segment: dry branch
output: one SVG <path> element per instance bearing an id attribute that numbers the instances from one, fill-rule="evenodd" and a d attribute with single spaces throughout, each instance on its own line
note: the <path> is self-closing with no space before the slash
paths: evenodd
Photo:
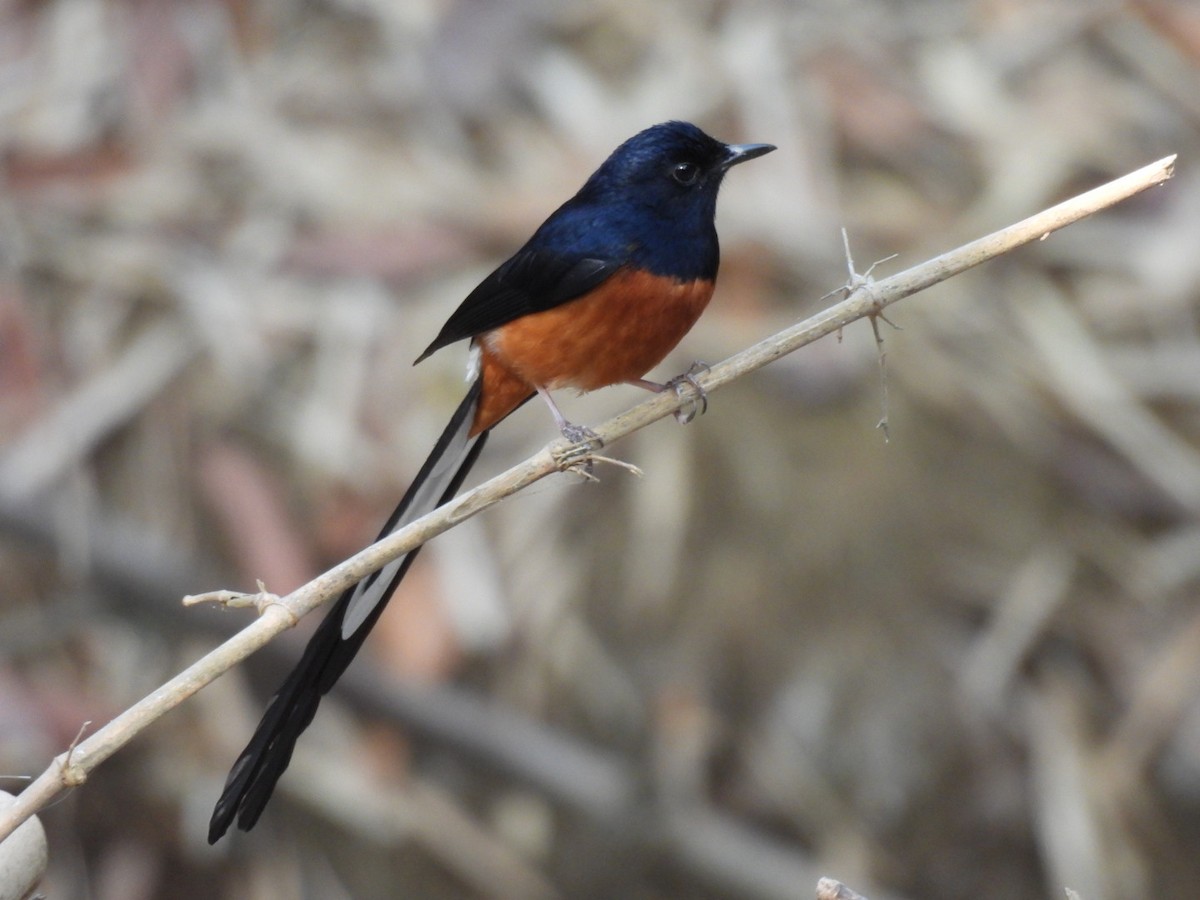
<path id="1" fill-rule="evenodd" d="M 816 900 L 868 900 L 864 896 L 849 888 L 840 882 L 830 878 L 823 878 L 818 882 Z"/>
<path id="2" fill-rule="evenodd" d="M 68 786 L 83 784 L 89 773 L 139 732 L 292 625 L 298 619 L 388 562 L 536 481 L 578 464 L 582 448 L 559 439 L 518 465 L 463 494 L 428 515 L 344 561 L 277 602 L 268 603 L 259 619 L 58 758 L 0 816 L 0 841 Z M 856 275 L 845 287 L 846 299 L 813 317 L 747 348 L 696 378 L 702 388 L 709 393 L 863 317 L 877 317 L 888 305 L 1024 244 L 1050 236 L 1055 231 L 1172 177 L 1173 155 L 1057 205 L 1027 219 L 878 282 Z M 663 392 L 592 429 L 605 446 L 691 403 L 691 399 Z"/>

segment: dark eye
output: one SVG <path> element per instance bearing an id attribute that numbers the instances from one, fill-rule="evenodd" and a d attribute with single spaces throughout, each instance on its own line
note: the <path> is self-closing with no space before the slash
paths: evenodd
<path id="1" fill-rule="evenodd" d="M 685 186 L 689 186 L 695 183 L 700 173 L 700 168 L 697 164 L 690 162 L 681 162 L 674 165 L 671 174 L 674 180 L 680 184 Z"/>

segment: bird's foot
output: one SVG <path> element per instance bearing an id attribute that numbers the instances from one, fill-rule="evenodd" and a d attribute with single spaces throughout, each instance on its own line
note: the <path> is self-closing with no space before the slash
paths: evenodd
<path id="1" fill-rule="evenodd" d="M 566 469 L 576 472 L 588 480 L 596 480 L 593 474 L 595 453 L 603 447 L 603 441 L 591 428 L 564 421 L 559 428 L 565 439 L 571 442 L 572 446 L 568 447 L 559 458 L 559 463 Z"/>
<path id="2" fill-rule="evenodd" d="M 574 444 L 587 445 L 588 450 L 599 450 L 604 446 L 600 437 L 589 427 L 568 422 L 564 422 L 560 429 L 563 437 Z"/>
<path id="3" fill-rule="evenodd" d="M 690 402 L 673 413 L 677 422 L 686 425 L 707 411 L 708 405 L 707 393 L 697 380 L 696 376 L 707 373 L 711 368 L 705 363 L 696 360 L 687 371 L 669 380 L 663 387 L 672 389 L 680 400 L 686 399 Z"/>

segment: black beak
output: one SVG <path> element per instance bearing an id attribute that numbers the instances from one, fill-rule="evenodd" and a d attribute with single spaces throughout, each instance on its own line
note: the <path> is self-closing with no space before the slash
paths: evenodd
<path id="1" fill-rule="evenodd" d="M 775 145 L 765 144 L 739 144 L 726 146 L 726 155 L 721 167 L 724 170 L 738 164 L 764 155 L 776 149 Z"/>

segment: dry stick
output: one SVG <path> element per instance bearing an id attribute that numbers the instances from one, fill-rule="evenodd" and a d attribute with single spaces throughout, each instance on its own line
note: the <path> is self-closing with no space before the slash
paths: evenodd
<path id="1" fill-rule="evenodd" d="M 304 615 L 394 559 L 536 481 L 579 464 L 587 449 L 560 439 L 509 470 L 464 493 L 438 509 L 344 561 L 282 599 L 270 598 L 257 620 L 73 748 L 60 756 L 0 814 L 0 841 L 65 788 L 85 783 L 88 773 L 153 722 L 265 644 Z M 696 378 L 703 390 L 709 393 L 863 317 L 878 316 L 888 305 L 1015 248 L 1038 239 L 1172 177 L 1175 156 L 1170 156 L 994 233 L 878 282 L 862 276 L 850 278 L 844 301 L 733 356 Z M 664 391 L 593 429 L 601 443 L 606 445 L 666 416 L 693 401 Z"/>
<path id="2" fill-rule="evenodd" d="M 840 882 L 824 876 L 817 883 L 816 900 L 868 900 L 864 896 L 849 888 Z"/>

